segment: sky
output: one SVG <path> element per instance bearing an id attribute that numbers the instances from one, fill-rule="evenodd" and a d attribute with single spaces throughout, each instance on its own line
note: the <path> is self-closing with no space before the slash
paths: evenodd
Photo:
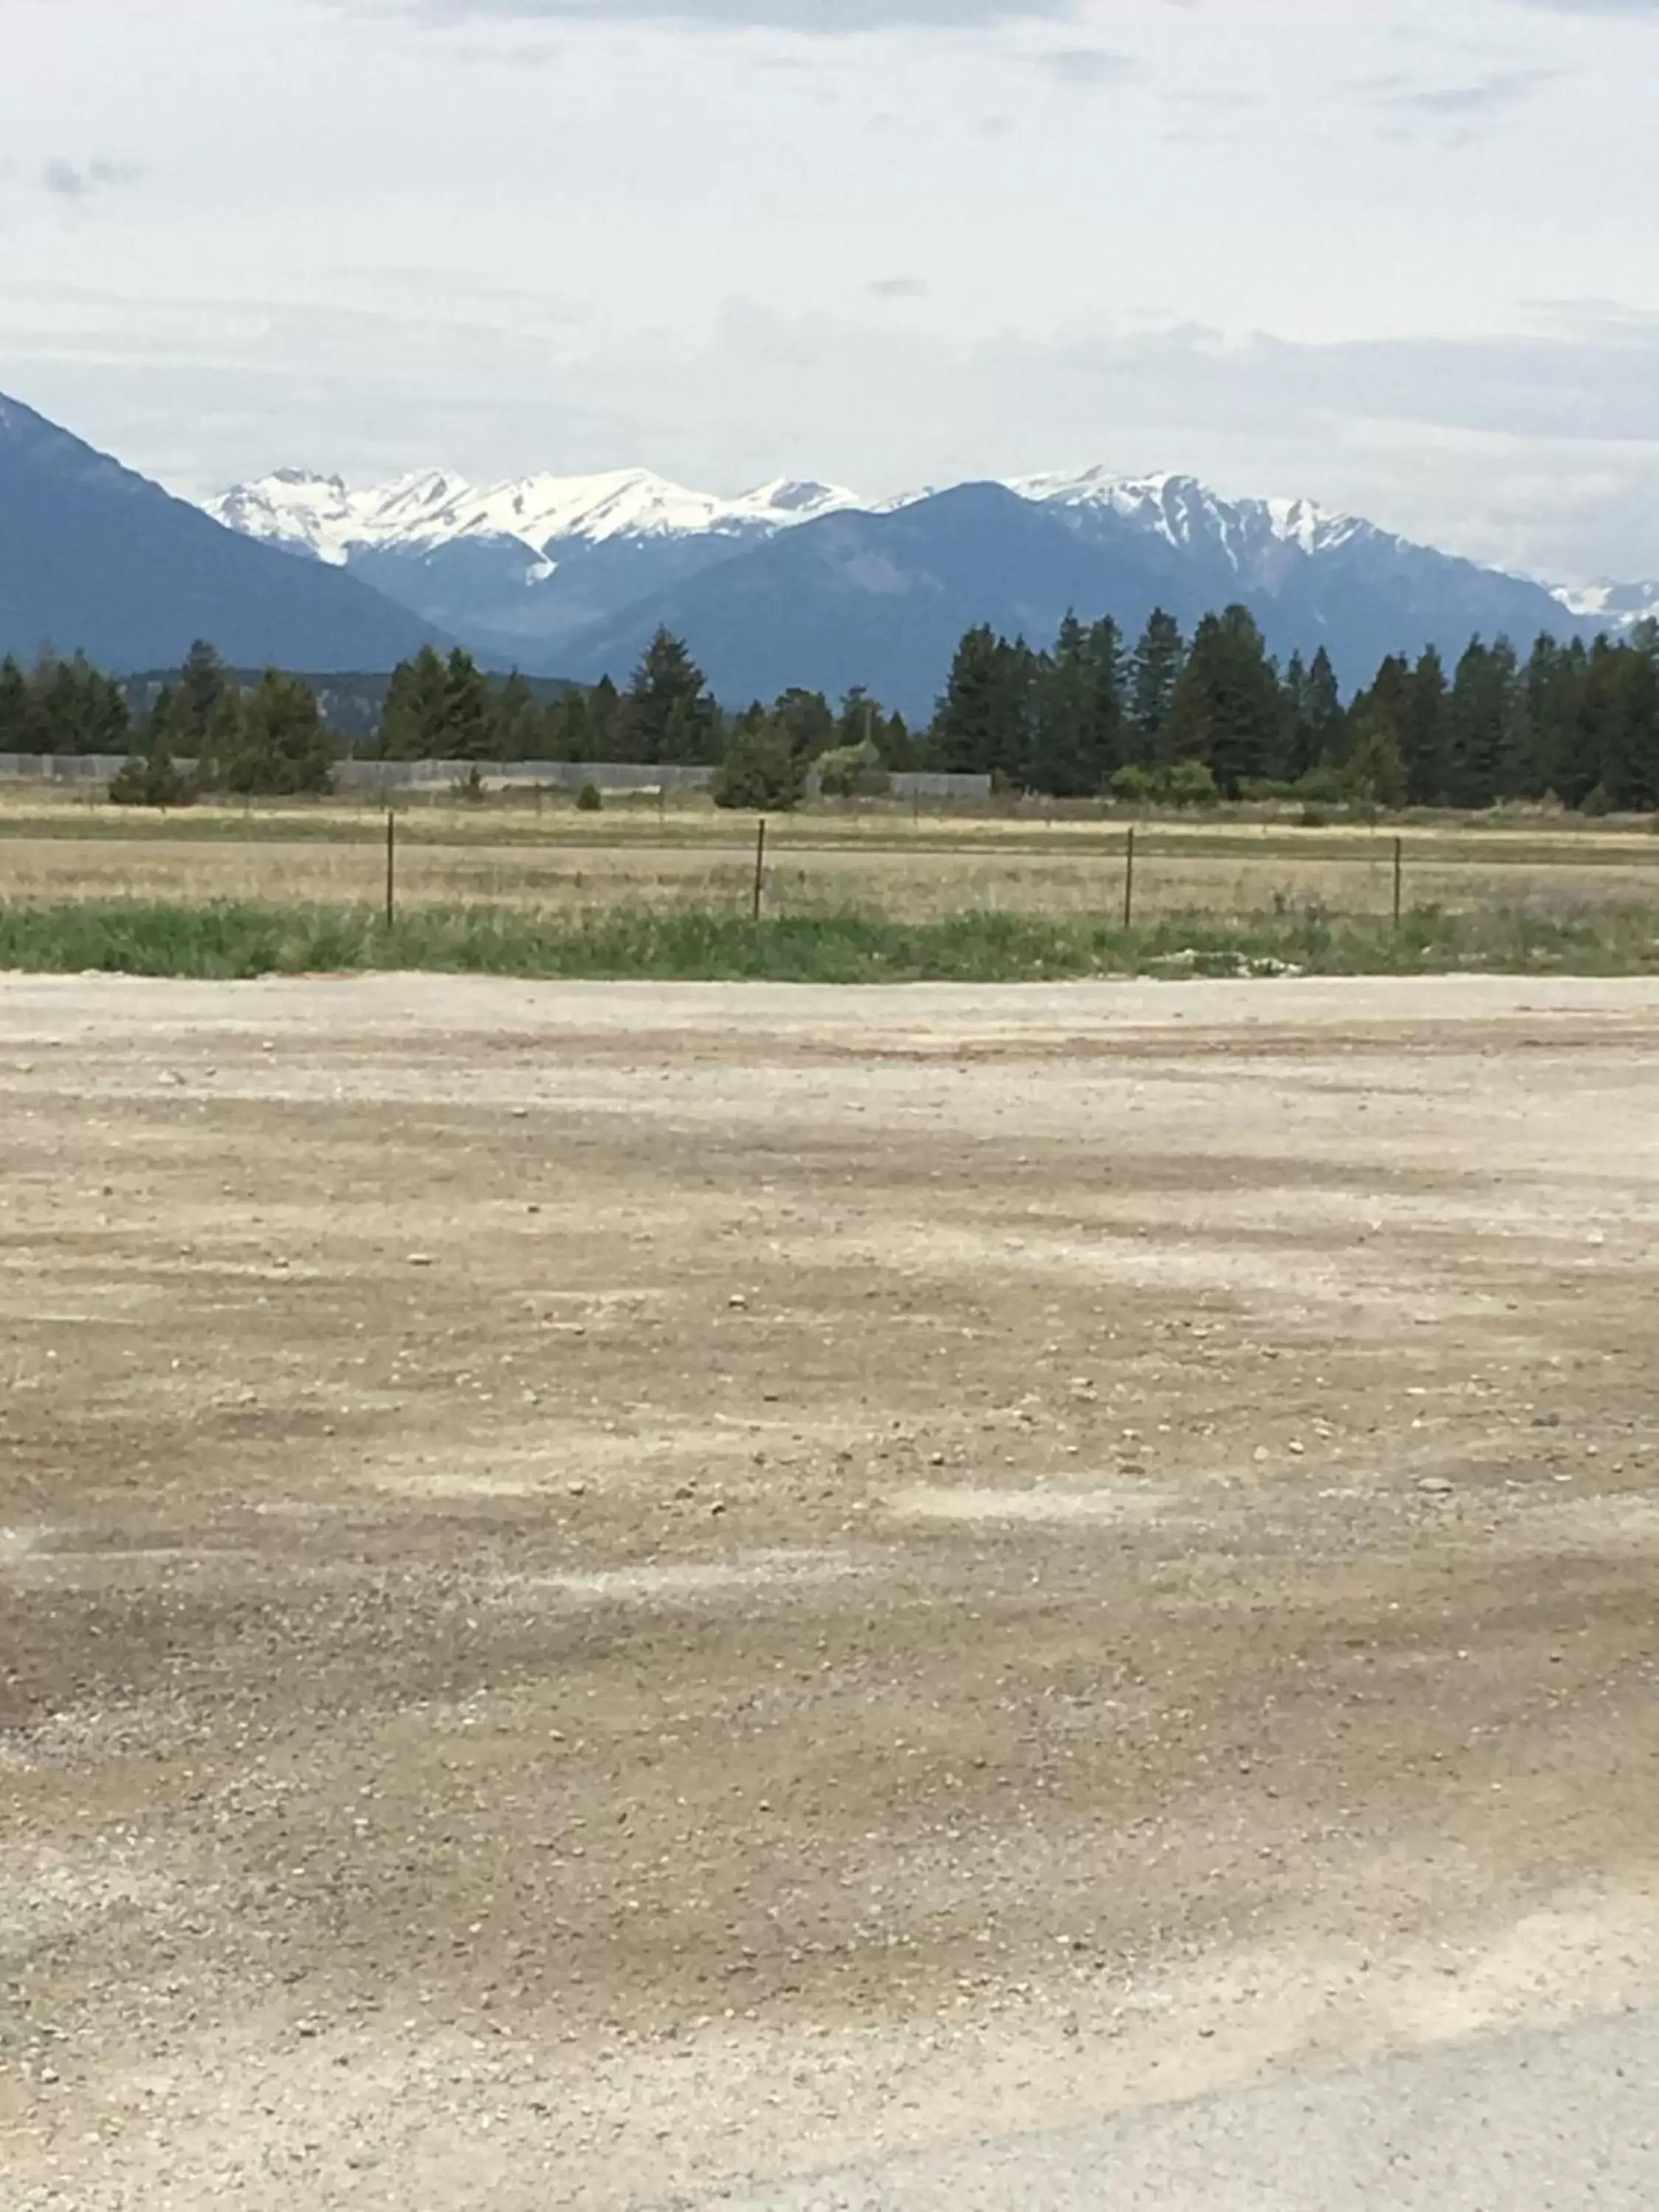
<path id="1" fill-rule="evenodd" d="M 1460 552 L 1559 580 L 1659 576 L 1658 0 L 0 0 L 0 388 L 191 495 L 288 465 L 371 482 L 434 465 L 477 478 L 641 465 L 725 492 L 781 475 L 819 477 L 876 496 L 950 481 L 1086 466 L 1191 471 L 1231 494 L 1304 495 Z"/>

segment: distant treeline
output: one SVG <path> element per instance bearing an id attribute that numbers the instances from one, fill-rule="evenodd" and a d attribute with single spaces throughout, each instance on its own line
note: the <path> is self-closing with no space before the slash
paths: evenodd
<path id="1" fill-rule="evenodd" d="M 1268 796 L 1288 790 L 1390 806 L 1443 805 L 1469 809 L 1553 794 L 1569 806 L 1645 811 L 1659 806 L 1659 623 L 1644 623 L 1626 642 L 1539 640 L 1523 663 L 1509 641 L 1473 641 L 1449 672 L 1437 651 L 1386 659 L 1371 684 L 1345 706 L 1328 654 L 1276 665 L 1249 611 L 1237 605 L 1202 620 L 1189 641 L 1170 616 L 1156 612 L 1132 647 L 1109 618 L 1087 628 L 1069 617 L 1046 652 L 975 629 L 962 641 L 929 737 L 933 762 L 943 769 L 985 772 L 1011 785 L 1069 797 L 1111 789 L 1128 797 L 1163 789 L 1175 798 Z"/>
<path id="2" fill-rule="evenodd" d="M 385 678 L 238 674 L 198 643 L 176 678 L 116 682 L 77 657 L 0 661 L 0 751 L 121 753 L 199 761 L 204 782 L 232 792 L 320 789 L 341 753 L 394 760 L 617 762 L 715 765 L 717 796 L 733 805 L 787 806 L 799 797 L 810 767 L 830 792 L 879 791 L 890 770 L 919 768 L 988 775 L 998 787 L 1066 798 L 1099 795 L 1189 802 L 1291 794 L 1375 805 L 1484 806 L 1552 795 L 1574 809 L 1659 809 L 1659 623 L 1644 623 L 1624 641 L 1539 639 L 1524 661 L 1507 640 L 1474 641 L 1449 671 L 1437 651 L 1386 659 L 1370 684 L 1346 702 L 1327 652 L 1275 663 L 1250 612 L 1237 605 L 1202 619 L 1188 639 L 1171 616 L 1156 611 L 1133 644 L 1109 617 L 1086 626 L 1071 615 L 1046 649 L 977 627 L 963 637 L 930 727 L 918 732 L 860 690 L 836 703 L 801 689 L 732 714 L 718 705 L 683 641 L 659 631 L 624 689 L 486 676 L 466 653 L 424 650 Z"/>

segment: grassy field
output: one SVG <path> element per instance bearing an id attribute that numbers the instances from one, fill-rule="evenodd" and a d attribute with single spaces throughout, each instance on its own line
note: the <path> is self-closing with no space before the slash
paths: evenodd
<path id="1" fill-rule="evenodd" d="M 726 913 L 615 906 L 580 914 L 528 913 L 491 907 L 410 908 L 389 927 L 373 908 L 226 902 L 201 904 L 120 899 L 0 906 L 0 969 L 235 978 L 278 973 L 415 969 L 552 977 L 768 980 L 846 983 L 921 980 L 995 981 L 1134 975 L 1415 974 L 1447 969 L 1627 975 L 1659 970 L 1659 907 L 1607 907 L 1594 920 L 1553 921 L 1502 911 L 1461 915 L 1423 908 L 1401 924 L 1304 912 L 1240 921 L 1194 913 L 1129 928 L 1097 918 L 1048 918 L 975 910 L 935 921 L 904 921 L 850 913 L 761 921 Z"/>
<path id="2" fill-rule="evenodd" d="M 25 792 L 0 798 L 0 965 L 210 975 L 397 966 L 550 975 L 757 975 L 804 979 L 1085 975 L 1263 963 L 1341 974 L 1457 965 L 1618 974 L 1650 969 L 1659 931 L 1659 842 L 1645 822 L 1589 823 L 1555 817 L 1416 817 L 1381 825 L 1227 816 L 1133 822 L 1095 807 L 969 814 L 811 811 L 768 823 L 761 927 L 752 921 L 757 823 L 703 805 L 623 806 L 593 816 L 560 805 L 422 804 L 397 817 L 397 925 L 385 927 L 385 820 L 353 803 L 205 806 L 165 817 Z M 1403 853 L 1403 928 L 1392 927 L 1396 837 Z M 1133 928 L 1123 927 L 1130 830 L 1135 834 Z"/>
<path id="3" fill-rule="evenodd" d="M 1539 816 L 1520 820 L 1425 818 L 1384 825 L 1299 826 L 1282 819 L 1176 819 L 1136 823 L 1135 918 L 1149 921 L 1199 912 L 1227 921 L 1318 911 L 1376 919 L 1391 914 L 1395 836 L 1404 838 L 1406 904 L 1473 915 L 1506 910 L 1571 922 L 1611 908 L 1659 902 L 1659 841 L 1644 823 L 1592 824 Z M 900 923 L 937 923 L 971 911 L 1076 921 L 1122 912 L 1128 823 L 1091 809 L 991 817 L 811 811 L 769 823 L 764 900 L 769 915 L 808 919 L 855 914 Z M 346 908 L 381 902 L 385 872 L 383 823 L 360 805 L 203 807 L 168 817 L 15 795 L 0 801 L 0 900 L 47 904 L 109 899 Z M 487 907 L 570 918 L 614 907 L 709 914 L 748 914 L 755 874 L 755 820 L 702 806 L 606 811 L 426 804 L 398 817 L 398 897 L 404 907 Z"/>

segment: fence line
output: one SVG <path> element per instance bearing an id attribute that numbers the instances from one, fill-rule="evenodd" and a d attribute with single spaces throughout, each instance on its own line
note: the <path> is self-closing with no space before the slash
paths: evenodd
<path id="1" fill-rule="evenodd" d="M 349 757 L 337 763 L 333 778 L 337 791 L 380 802 L 400 793 L 439 793 L 469 779 L 475 770 L 486 785 L 574 792 L 588 784 L 608 793 L 686 792 L 707 789 L 717 771 L 710 765 L 600 762 L 429 760 L 371 760 Z M 125 765 L 126 755 L 0 753 L 0 781 L 42 781 L 88 787 L 107 783 Z M 898 798 L 975 800 L 990 796 L 989 777 L 930 771 L 896 771 L 890 777 L 890 795 Z M 198 766 L 193 759 L 179 758 L 178 767 L 188 775 Z M 811 775 L 808 791 L 817 796 L 817 775 Z"/>

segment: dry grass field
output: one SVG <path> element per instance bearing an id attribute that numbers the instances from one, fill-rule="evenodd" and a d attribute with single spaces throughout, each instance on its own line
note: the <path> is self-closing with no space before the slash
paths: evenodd
<path id="1" fill-rule="evenodd" d="M 16 794 L 0 801 L 0 898 L 38 902 L 115 897 L 357 905 L 379 902 L 385 889 L 380 819 L 362 805 L 207 807 L 162 818 Z M 768 824 L 767 911 L 809 915 L 850 909 L 908 921 L 933 921 L 971 908 L 1060 918 L 1121 910 L 1127 824 L 1078 817 L 951 817 L 810 812 Z M 400 814 L 398 885 L 404 905 L 493 906 L 566 913 L 617 905 L 744 910 L 753 895 L 755 821 L 683 805 L 663 816 L 637 805 L 587 817 L 572 810 L 424 804 Z M 1392 902 L 1394 830 L 1188 819 L 1138 824 L 1135 913 L 1143 921 L 1182 913 L 1248 917 L 1316 906 L 1343 915 L 1386 915 Z M 1504 827 L 1436 821 L 1405 824 L 1407 903 L 1460 912 L 1509 909 L 1557 920 L 1614 905 L 1659 904 L 1659 840 L 1643 826 L 1534 822 Z"/>
<path id="2" fill-rule="evenodd" d="M 850 992 L 382 977 L 216 985 L 37 976 L 0 989 L 0 2201 L 21 2212 L 624 2212 L 697 2208 L 863 2155 L 1004 2136 L 1358 2055 L 1650 2002 L 1659 1991 L 1655 1668 L 1659 985 L 1483 978 Z"/>

